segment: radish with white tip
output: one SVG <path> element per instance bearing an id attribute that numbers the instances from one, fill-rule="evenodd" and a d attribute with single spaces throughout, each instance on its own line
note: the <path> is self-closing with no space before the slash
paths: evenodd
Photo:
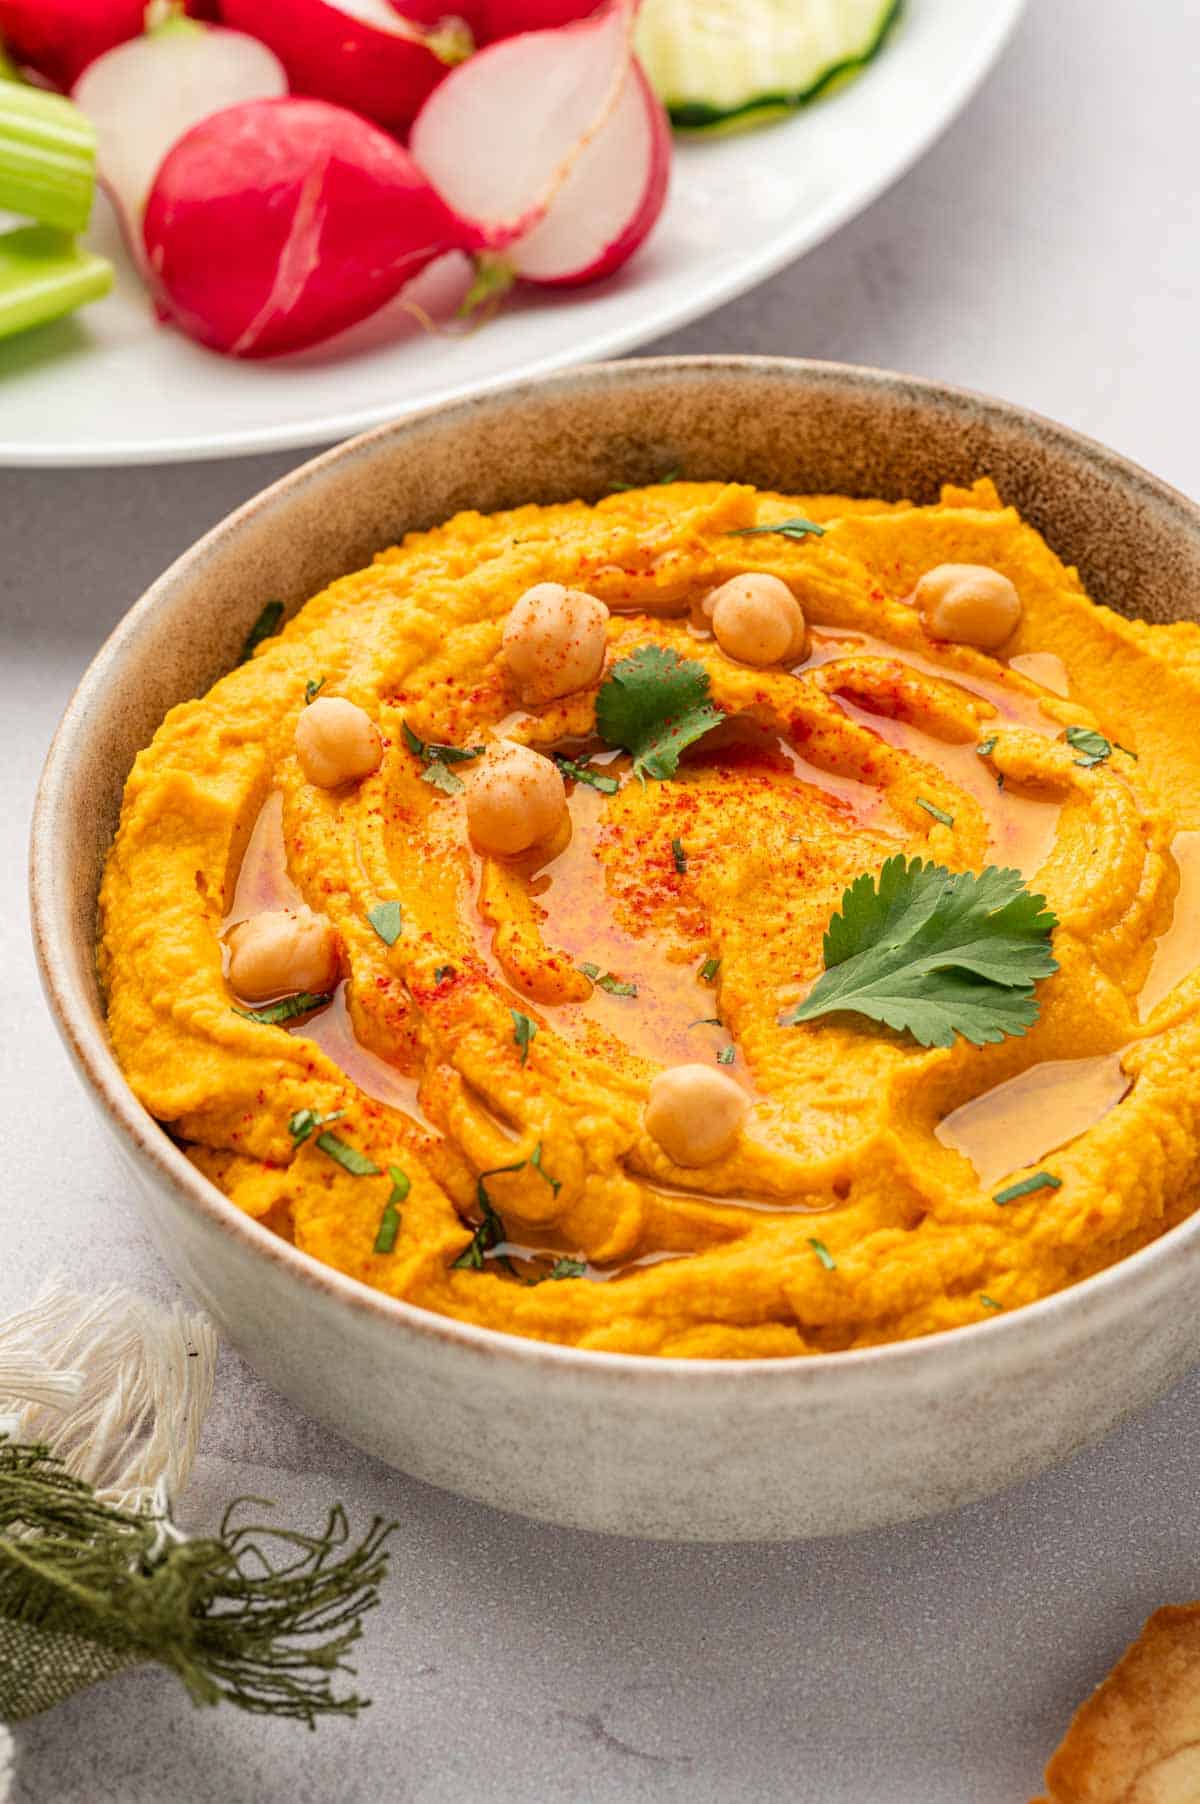
<path id="1" fill-rule="evenodd" d="M 532 32 L 491 45 L 449 75 L 424 105 L 410 133 L 411 152 L 449 205 L 463 217 L 474 219 L 494 239 L 509 239 L 499 260 L 489 257 L 487 288 L 493 293 L 508 275 L 547 285 L 577 285 L 609 274 L 635 252 L 661 213 L 667 190 L 671 151 L 669 126 L 663 110 L 630 53 L 633 6 L 618 3 L 580 22 L 557 30 Z"/>
<path id="2" fill-rule="evenodd" d="M 449 68 L 469 55 L 475 43 L 468 23 L 435 0 L 410 0 L 400 9 L 383 0 L 243 0 L 222 0 L 222 16 L 229 25 L 254 34 L 274 51 L 285 66 L 293 92 L 321 98 L 346 107 L 397 131 L 407 126 Z"/>
<path id="3" fill-rule="evenodd" d="M 388 301 L 433 260 L 451 250 L 479 252 L 492 244 L 486 235 L 447 207 L 404 148 L 383 130 L 344 108 L 317 100 L 288 97 L 233 106 L 198 123 L 172 148 L 160 169 L 147 205 L 144 227 L 145 252 L 161 311 L 191 336 L 212 348 L 241 357 L 265 357 L 306 348 L 362 320 Z"/>
<path id="4" fill-rule="evenodd" d="M 242 32 L 172 16 L 146 33 L 109 51 L 90 64 L 72 90 L 72 97 L 96 129 L 98 175 L 117 208 L 128 243 L 139 266 L 144 260 L 142 225 L 146 202 L 159 168 L 171 147 L 195 124 L 222 109 L 246 101 L 286 95 L 287 75 L 278 58 L 262 43 Z"/>

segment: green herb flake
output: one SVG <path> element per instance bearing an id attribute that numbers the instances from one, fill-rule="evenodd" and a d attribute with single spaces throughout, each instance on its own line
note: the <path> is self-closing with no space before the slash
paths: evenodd
<path id="1" fill-rule="evenodd" d="M 332 993 L 318 994 L 301 992 L 259 1009 L 247 1010 L 235 1006 L 233 1012 L 245 1019 L 259 1024 L 276 1025 L 304 1016 L 328 1005 L 332 1000 Z"/>
<path id="2" fill-rule="evenodd" d="M 826 528 L 801 516 L 797 516 L 778 522 L 758 525 L 748 528 L 732 529 L 727 536 L 755 536 L 765 534 L 778 534 L 794 541 L 800 541 L 809 536 L 824 537 Z"/>
<path id="3" fill-rule="evenodd" d="M 1120 751 L 1134 762 L 1138 762 L 1138 754 L 1134 751 L 1117 742 L 1113 742 L 1115 749 Z"/>
<path id="4" fill-rule="evenodd" d="M 243 663 L 250 659 L 260 644 L 275 634 L 283 617 L 284 605 L 281 600 L 276 599 L 267 602 L 249 631 L 243 645 L 238 662 Z"/>
<path id="5" fill-rule="evenodd" d="M 982 757 L 990 756 L 994 751 L 998 741 L 998 736 L 993 734 L 978 743 L 975 749 L 978 755 Z"/>
<path id="6" fill-rule="evenodd" d="M 845 892 L 824 936 L 825 971 L 799 1006 L 781 1017 L 781 1025 L 793 1025 L 845 1010 L 911 1034 L 922 1046 L 951 1047 L 957 1033 L 976 1047 L 1024 1034 L 1039 1016 L 1034 984 L 1058 970 L 1049 939 L 1057 921 L 1042 896 L 1025 890 L 1018 872 L 989 866 L 979 876 L 898 854 L 885 863 L 877 878 L 865 872 Z"/>
<path id="7" fill-rule="evenodd" d="M 374 905 L 367 913 L 367 919 L 381 940 L 390 947 L 395 944 L 402 930 L 402 908 L 399 900 L 390 900 Z"/>
<path id="8" fill-rule="evenodd" d="M 306 706 L 312 703 L 324 686 L 325 677 L 318 679 L 310 679 L 305 683 L 304 700 Z"/>
<path id="9" fill-rule="evenodd" d="M 925 797 L 919 796 L 915 798 L 917 806 L 921 808 L 937 821 L 948 827 L 953 827 L 955 817 Z"/>
<path id="10" fill-rule="evenodd" d="M 719 971 L 721 963 L 720 958 L 708 957 L 699 969 L 699 978 L 706 983 L 713 983 Z"/>
<path id="11" fill-rule="evenodd" d="M 808 1243 L 822 1266 L 826 1271 L 831 1272 L 837 1269 L 836 1263 L 823 1241 L 813 1237 L 808 1237 Z"/>
<path id="12" fill-rule="evenodd" d="M 554 1178 L 545 1171 L 542 1161 L 543 1155 L 542 1144 L 540 1140 L 535 1147 L 529 1161 L 531 1166 L 551 1189 L 556 1197 L 561 1187 L 561 1181 Z"/>
<path id="13" fill-rule="evenodd" d="M 674 865 L 676 872 L 681 875 L 686 874 L 688 867 L 688 858 L 681 841 L 677 836 L 671 839 L 671 848 Z"/>
<path id="14" fill-rule="evenodd" d="M 422 773 L 422 780 L 446 794 L 453 794 L 461 791 L 464 787 L 462 780 L 456 773 L 440 762 L 430 762 Z"/>
<path id="15" fill-rule="evenodd" d="M 393 1185 L 382 1213 L 373 1249 L 376 1254 L 389 1254 L 393 1251 L 401 1224 L 400 1205 L 406 1200 L 411 1188 L 411 1181 L 403 1169 L 390 1163 L 386 1169 Z"/>
<path id="16" fill-rule="evenodd" d="M 616 663 L 599 689 L 596 702 L 596 727 L 605 744 L 631 752 L 634 772 L 643 782 L 647 776 L 663 781 L 677 774 L 681 752 L 724 721 L 725 715 L 709 701 L 709 676 L 703 665 L 658 645 L 646 645 Z"/>
<path id="17" fill-rule="evenodd" d="M 717 1062 L 721 1065 L 730 1065 L 735 1062 L 736 1054 L 736 1049 L 732 1044 L 721 1049 L 717 1055 Z"/>
<path id="18" fill-rule="evenodd" d="M 352 1175 L 359 1176 L 380 1175 L 380 1168 L 366 1155 L 330 1132 L 323 1132 L 318 1135 L 316 1142 L 317 1147 Z"/>
<path id="19" fill-rule="evenodd" d="M 585 1277 L 587 1270 L 587 1262 L 581 1259 L 564 1256 L 557 1259 L 545 1281 L 557 1281 Z"/>
<path id="20" fill-rule="evenodd" d="M 402 732 L 409 750 L 426 765 L 421 779 L 445 793 L 454 794 L 463 788 L 462 780 L 447 766 L 473 760 L 482 755 L 486 748 L 482 745 L 460 748 L 445 744 L 425 741 L 414 732 L 407 721 L 402 721 Z"/>
<path id="21" fill-rule="evenodd" d="M 564 777 L 574 781 L 583 783 L 604 794 L 615 794 L 620 788 L 618 779 L 594 769 L 588 763 L 575 761 L 556 754 L 555 761 Z"/>
<path id="22" fill-rule="evenodd" d="M 979 1293 L 979 1302 L 985 1308 L 992 1311 L 1001 1311 L 1003 1306 L 985 1293 Z"/>
<path id="23" fill-rule="evenodd" d="M 515 1009 L 510 1009 L 514 1030 L 513 1036 L 514 1042 L 521 1052 L 520 1064 L 524 1067 L 527 1063 L 529 1048 L 537 1033 L 537 1026 L 530 1017 Z"/>
<path id="24" fill-rule="evenodd" d="M 310 1108 L 305 1108 L 294 1113 L 289 1119 L 288 1128 L 297 1148 L 304 1143 L 316 1129 L 341 1118 L 346 1111 L 340 1109 L 327 1114 L 322 1114 Z"/>
<path id="25" fill-rule="evenodd" d="M 688 1026 L 689 1029 L 701 1026 L 706 1026 L 721 1027 L 723 1024 L 719 1017 L 711 1017 L 707 1018 L 700 1018 L 689 1023 Z"/>
<path id="26" fill-rule="evenodd" d="M 1102 735 L 1090 729 L 1076 725 L 1067 727 L 1065 736 L 1069 747 L 1083 754 L 1073 761 L 1078 767 L 1091 768 L 1106 761 L 1114 749 L 1112 742 Z"/>
<path id="27" fill-rule="evenodd" d="M 1042 1170 L 995 1193 L 993 1199 L 996 1204 L 1004 1206 L 1024 1196 L 1045 1189 L 1056 1190 L 1061 1188 L 1062 1180 L 1053 1174 Z"/>
<path id="28" fill-rule="evenodd" d="M 484 1270 L 484 1256 L 507 1239 L 507 1234 L 503 1221 L 494 1206 L 486 1187 L 486 1179 L 498 1175 L 518 1172 L 524 1168 L 525 1161 L 521 1160 L 509 1165 L 484 1171 L 477 1176 L 477 1202 L 482 1218 L 467 1247 L 451 1264 L 450 1269 Z M 511 1266 L 507 1261 L 503 1262 L 511 1272 Z"/>
<path id="29" fill-rule="evenodd" d="M 435 968 L 433 975 L 435 984 L 439 985 L 446 979 L 455 975 L 455 967 L 449 963 Z"/>
<path id="30" fill-rule="evenodd" d="M 610 994 L 621 997 L 636 998 L 638 994 L 638 984 L 619 979 L 610 972 L 604 972 L 595 963 L 585 962 L 578 968 L 593 984 Z"/>

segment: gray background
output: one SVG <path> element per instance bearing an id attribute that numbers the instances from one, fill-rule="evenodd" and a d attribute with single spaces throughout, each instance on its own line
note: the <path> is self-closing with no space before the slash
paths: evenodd
<path id="1" fill-rule="evenodd" d="M 333 1721 L 314 1734 L 226 1711 L 197 1713 L 169 1677 L 131 1673 L 20 1730 L 9 1804 L 248 1804 L 252 1801 L 801 1800 L 827 1804 L 1008 1804 L 1028 1797 L 1072 1707 L 1155 1605 L 1200 1594 L 1196 1419 L 1200 1374 L 1097 1450 L 1011 1494 L 941 1520 L 856 1539 L 770 1548 L 673 1548 L 556 1532 L 457 1501 L 393 1474 L 306 1420 L 227 1354 L 185 1516 L 211 1528 L 227 1498 L 249 1490 L 278 1500 L 284 1519 L 315 1526 L 330 1501 L 344 1498 L 356 1523 L 376 1512 L 399 1518 L 392 1573 L 359 1655 L 360 1684 L 375 1704 L 357 1723 Z M 1196 365 L 1196 159 L 1200 10 L 1192 0 L 1156 0 L 1136 17 L 1124 0 L 1036 0 L 1007 57 L 964 117 L 907 180 L 831 242 L 760 290 L 654 349 L 785 352 L 892 366 L 998 393 L 1083 428 L 1193 493 L 1200 492 Z M 0 473 L 0 597 L 6 653 L 0 795 L 11 850 L 2 870 L 0 1312 L 18 1305 L 57 1263 L 87 1286 L 116 1278 L 169 1298 L 175 1286 L 153 1253 L 47 1018 L 27 945 L 21 852 L 36 774 L 57 715 L 94 648 L 147 581 L 228 509 L 300 459 L 289 455 L 224 464 L 88 473 Z"/>

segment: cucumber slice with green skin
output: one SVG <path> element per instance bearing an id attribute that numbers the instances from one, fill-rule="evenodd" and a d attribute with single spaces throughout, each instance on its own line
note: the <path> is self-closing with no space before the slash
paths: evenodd
<path id="1" fill-rule="evenodd" d="M 712 133 L 739 130 L 777 118 L 824 95 L 856 74 L 882 47 L 902 7 L 903 0 L 643 0 L 635 45 L 650 82 L 666 105 L 673 124 L 681 130 Z"/>

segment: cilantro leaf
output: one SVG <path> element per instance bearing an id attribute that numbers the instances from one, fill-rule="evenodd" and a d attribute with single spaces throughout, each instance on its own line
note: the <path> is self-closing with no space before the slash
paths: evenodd
<path id="1" fill-rule="evenodd" d="M 709 701 L 709 675 L 700 662 L 680 658 L 674 651 L 651 643 L 616 663 L 597 694 L 596 727 L 607 744 L 630 751 L 637 776 L 665 779 L 677 774 L 680 753 L 725 719 L 724 714 Z"/>
<path id="2" fill-rule="evenodd" d="M 318 679 L 309 679 L 306 683 L 304 695 L 305 705 L 310 705 L 324 687 L 325 677 Z"/>
<path id="3" fill-rule="evenodd" d="M 461 779 L 447 767 L 453 764 L 471 761 L 481 756 L 486 748 L 482 745 L 459 748 L 448 744 L 424 741 L 413 730 L 406 720 L 401 723 L 403 735 L 409 750 L 426 765 L 421 779 L 447 794 L 454 794 L 464 788 Z"/>
<path id="4" fill-rule="evenodd" d="M 808 1237 L 808 1243 L 820 1263 L 825 1270 L 831 1272 L 837 1269 L 836 1263 L 823 1241 L 818 1238 Z"/>
<path id="5" fill-rule="evenodd" d="M 464 786 L 461 778 L 453 771 L 440 762 L 430 762 L 422 773 L 422 780 L 445 793 L 452 794 L 461 791 Z"/>
<path id="6" fill-rule="evenodd" d="M 824 535 L 827 529 L 801 516 L 796 516 L 779 522 L 754 526 L 749 528 L 732 529 L 727 536 L 753 536 L 772 533 L 779 534 L 795 541 L 799 541 L 810 535 L 819 537 Z"/>
<path id="7" fill-rule="evenodd" d="M 671 841 L 672 856 L 676 872 L 681 875 L 686 874 L 688 869 L 688 856 L 680 838 L 675 836 Z"/>
<path id="8" fill-rule="evenodd" d="M 917 796 L 915 800 L 917 806 L 921 808 L 933 818 L 941 824 L 952 827 L 954 823 L 954 816 L 923 796 Z"/>
<path id="9" fill-rule="evenodd" d="M 1082 755 L 1073 761 L 1084 768 L 1090 768 L 1104 762 L 1112 755 L 1113 745 L 1106 737 L 1090 729 L 1078 725 L 1067 727 L 1065 736 L 1068 744 Z"/>
<path id="10" fill-rule="evenodd" d="M 406 1173 L 398 1166 L 389 1163 L 387 1171 L 392 1183 L 392 1189 L 382 1212 L 373 1251 L 378 1254 L 389 1254 L 393 1251 L 401 1224 L 399 1206 L 406 1200 L 412 1185 Z"/>
<path id="11" fill-rule="evenodd" d="M 356 1176 L 379 1175 L 380 1169 L 368 1156 L 330 1132 L 321 1132 L 317 1138 L 315 1145 L 348 1172 Z"/>
<path id="12" fill-rule="evenodd" d="M 367 913 L 367 920 L 384 943 L 390 947 L 397 941 L 402 929 L 402 908 L 399 900 L 390 900 L 375 904 Z"/>
<path id="13" fill-rule="evenodd" d="M 551 1189 L 552 1194 L 556 1196 L 561 1188 L 561 1180 L 557 1180 L 544 1170 L 542 1161 L 543 1155 L 542 1143 L 540 1140 L 535 1146 L 529 1161 L 530 1165 Z"/>
<path id="14" fill-rule="evenodd" d="M 866 872 L 847 889 L 824 937 L 825 971 L 799 1006 L 781 1018 L 790 1026 L 841 1010 L 859 1013 L 899 1031 L 907 1031 L 923 1046 L 951 1047 L 956 1033 L 976 1046 L 1023 1034 L 1039 1015 L 1033 984 L 1059 969 L 1049 942 L 1056 921 L 1042 897 L 1026 891 L 1017 872 L 990 866 L 979 876 L 900 855 L 887 860 L 877 878 Z"/>
<path id="15" fill-rule="evenodd" d="M 461 1269 L 483 1270 L 485 1254 L 503 1243 L 507 1237 L 505 1226 L 490 1197 L 485 1180 L 490 1177 L 521 1171 L 526 1163 L 522 1160 L 502 1167 L 492 1168 L 480 1173 L 477 1178 L 477 1202 L 482 1219 L 467 1247 L 451 1264 L 450 1270 Z M 500 1261 L 511 1271 L 511 1263 L 503 1256 Z"/>
<path id="16" fill-rule="evenodd" d="M 288 1129 L 297 1148 L 304 1143 L 315 1130 L 341 1118 L 345 1112 L 342 1108 L 324 1115 L 309 1107 L 294 1112 L 288 1120 Z"/>
<path id="17" fill-rule="evenodd" d="M 610 972 L 604 972 L 594 963 L 585 961 L 578 969 L 595 985 L 610 994 L 620 997 L 636 998 L 638 994 L 638 987 L 635 983 L 620 979 Z"/>

